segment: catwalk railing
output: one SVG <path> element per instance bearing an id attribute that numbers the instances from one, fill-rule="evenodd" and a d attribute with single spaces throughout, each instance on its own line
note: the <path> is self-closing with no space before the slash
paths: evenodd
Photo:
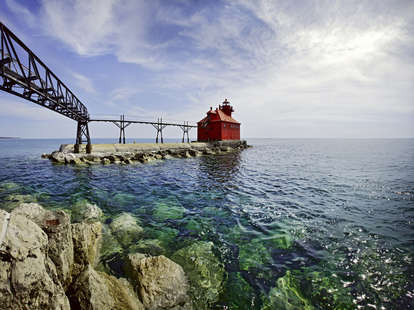
<path id="1" fill-rule="evenodd" d="M 150 124 L 155 128 L 157 132 L 156 139 L 156 143 L 163 142 L 163 130 L 168 126 L 175 126 L 181 128 L 183 132 L 182 142 L 184 143 L 186 138 L 189 143 L 189 131 L 193 128 L 198 127 L 193 125 L 189 125 L 189 122 L 184 122 L 183 124 L 163 122 L 161 117 L 155 122 L 148 121 L 128 120 L 125 119 L 125 115 L 121 115 L 120 120 L 112 119 L 90 119 L 89 122 L 106 122 L 115 124 L 120 130 L 119 143 L 125 144 L 126 139 L 125 134 L 125 128 L 132 124 Z"/>

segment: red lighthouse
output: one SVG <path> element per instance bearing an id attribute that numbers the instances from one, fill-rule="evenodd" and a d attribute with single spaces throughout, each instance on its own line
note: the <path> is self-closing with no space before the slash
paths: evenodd
<path id="1" fill-rule="evenodd" d="M 218 105 L 220 106 L 214 110 L 210 109 L 207 113 L 207 116 L 198 122 L 198 141 L 208 141 L 231 140 L 240 140 L 240 123 L 233 119 L 231 115 L 234 111 L 232 105 L 231 107 L 230 103 L 226 98 L 222 105 Z"/>

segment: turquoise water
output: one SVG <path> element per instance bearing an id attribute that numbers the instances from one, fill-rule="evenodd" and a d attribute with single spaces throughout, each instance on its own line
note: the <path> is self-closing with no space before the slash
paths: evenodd
<path id="1" fill-rule="evenodd" d="M 302 308 L 331 309 L 414 309 L 414 139 L 378 140 L 310 140 L 258 139 L 247 141 L 254 147 L 238 153 L 183 159 L 173 159 L 129 166 L 119 165 L 74 167 L 54 164 L 40 158 L 41 153 L 54 151 L 62 143 L 71 143 L 71 140 L 0 140 L 0 206 L 8 210 L 20 201 L 37 201 L 45 207 L 70 209 L 72 205 L 85 200 L 97 204 L 106 214 L 108 224 L 119 212 L 130 212 L 140 220 L 145 230 L 145 238 L 162 240 L 163 254 L 169 256 L 177 250 L 200 240 L 213 242 L 215 253 L 225 266 L 227 280 L 219 300 L 213 308 L 223 309 L 224 304 L 231 309 L 287 309 L 297 301 Z M 121 276 L 122 257 L 113 257 L 107 265 L 113 274 Z M 110 140 L 95 140 L 99 143 L 114 142 Z"/>

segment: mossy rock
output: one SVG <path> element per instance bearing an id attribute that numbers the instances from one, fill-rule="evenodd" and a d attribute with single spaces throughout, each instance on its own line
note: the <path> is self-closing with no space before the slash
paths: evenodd
<path id="1" fill-rule="evenodd" d="M 116 193 L 112 198 L 112 203 L 117 206 L 126 206 L 135 204 L 136 200 L 136 196 L 132 194 L 124 193 Z"/>
<path id="2" fill-rule="evenodd" d="M 180 205 L 173 203 L 175 204 L 169 204 L 164 202 L 160 202 L 158 203 L 157 203 L 154 209 L 153 214 L 154 219 L 159 220 L 157 221 L 175 220 L 183 218 L 184 215 L 186 211 L 186 209 Z"/>
<path id="3" fill-rule="evenodd" d="M 272 262 L 272 258 L 268 249 L 263 241 L 257 238 L 251 240 L 244 243 L 239 244 L 239 266 L 241 270 L 245 270 L 247 271 L 251 268 L 259 268 Z"/>
<path id="4" fill-rule="evenodd" d="M 227 309 L 238 310 L 249 310 L 258 309 L 258 303 L 253 289 L 248 283 L 242 276 L 240 272 L 233 272 L 229 273 L 223 293 L 220 299 L 220 304 L 223 304 L 229 308 Z"/>
<path id="5" fill-rule="evenodd" d="M 229 217 L 229 212 L 224 210 L 220 208 L 209 206 L 211 207 L 205 207 L 201 209 L 201 215 L 204 217 L 213 217 L 226 218 L 228 215 Z"/>
<path id="6" fill-rule="evenodd" d="M 197 221 L 193 219 L 192 219 L 188 221 L 185 226 L 184 226 L 186 230 L 194 232 L 200 232 L 202 229 L 202 225 Z"/>
<path id="7" fill-rule="evenodd" d="M 124 212 L 115 218 L 109 225 L 111 229 L 113 234 L 119 242 L 123 247 L 127 247 L 139 240 L 143 233 L 143 229 L 140 225 L 140 222 L 134 216 L 129 213 Z"/>
<path id="8" fill-rule="evenodd" d="M 225 272 L 223 264 L 218 259 L 213 252 L 213 242 L 208 242 L 200 241 L 181 249 L 174 253 L 171 259 L 182 266 L 190 282 L 190 291 L 195 309 L 210 309 L 212 305 L 218 301 L 219 296 L 223 289 L 223 283 L 225 279 Z"/>
<path id="9" fill-rule="evenodd" d="M 270 290 L 268 297 L 263 298 L 263 304 L 261 310 L 272 310 L 276 309 L 297 310 L 312 310 L 315 308 L 311 305 L 310 301 L 305 298 L 300 291 L 299 283 L 292 275 L 290 271 L 287 271 L 285 276 L 279 278 L 276 283 L 276 287 Z"/>
<path id="10" fill-rule="evenodd" d="M 318 306 L 319 309 L 327 309 L 348 310 L 355 309 L 355 304 L 353 304 L 353 299 L 351 293 L 348 288 L 344 287 L 340 280 L 338 278 L 331 275 L 323 275 L 322 273 L 314 271 L 304 274 L 304 279 L 301 283 L 302 292 L 311 300 L 314 305 Z"/>
<path id="11" fill-rule="evenodd" d="M 20 187 L 21 186 L 16 183 L 12 182 L 4 182 L 0 183 L 0 192 L 9 191 L 15 191 L 19 189 Z"/>
<path id="12" fill-rule="evenodd" d="M 145 230 L 145 236 L 151 239 L 156 239 L 160 241 L 160 244 L 162 248 L 167 249 L 173 248 L 176 243 L 176 239 L 179 233 L 180 232 L 176 229 L 166 226 L 158 226 L 160 227 L 155 227 L 149 228 Z"/>

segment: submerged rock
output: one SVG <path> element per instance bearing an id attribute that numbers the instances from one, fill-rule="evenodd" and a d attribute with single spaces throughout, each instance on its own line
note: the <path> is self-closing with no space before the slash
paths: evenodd
<path id="1" fill-rule="evenodd" d="M 297 281 L 292 275 L 290 271 L 287 271 L 285 276 L 281 277 L 277 280 L 276 285 L 269 293 L 268 298 L 265 298 L 261 310 L 286 309 L 297 309 L 310 310 L 314 309 L 309 300 L 304 297 L 300 291 L 299 283 Z"/>
<path id="2" fill-rule="evenodd" d="M 124 212 L 114 219 L 109 226 L 119 242 L 122 246 L 127 247 L 139 239 L 143 232 L 143 228 L 139 224 L 137 219 L 129 213 Z"/>
<path id="3" fill-rule="evenodd" d="M 173 254 L 172 259 L 174 261 L 182 266 L 190 282 L 190 293 L 192 297 L 194 306 L 197 309 L 209 309 L 212 304 L 218 301 L 219 296 L 223 288 L 223 283 L 225 276 L 224 266 L 214 254 L 213 251 L 213 243 L 201 241 L 179 250 Z"/>
<path id="4" fill-rule="evenodd" d="M 145 233 L 147 235 L 151 238 L 152 238 L 159 241 L 160 246 L 167 251 L 167 250 L 171 249 L 176 241 L 177 235 L 178 237 L 179 232 L 178 230 L 164 225 L 157 226 L 150 228 L 146 228 Z"/>
<path id="5" fill-rule="evenodd" d="M 97 272 L 89 265 L 78 278 L 71 288 L 70 300 L 71 308 L 73 309 L 98 310 L 105 309 L 128 310 L 145 310 L 142 304 L 129 289 L 128 287 L 124 285 L 124 281 L 119 280 L 114 277 L 101 272 Z"/>
<path id="6" fill-rule="evenodd" d="M 45 232 L 32 221 L 20 214 L 12 214 L 8 223 L 3 219 L 10 214 L 0 209 L 0 233 L 3 229 L 3 225 L 7 225 L 5 238 L 0 246 L 1 250 L 0 261 L 0 304 L 3 309 L 12 309 L 55 310 L 57 309 L 66 310 L 70 309 L 68 300 L 58 278 L 55 267 L 48 255 L 48 238 Z"/>
<path id="7" fill-rule="evenodd" d="M 31 220 L 39 226 L 48 236 L 48 254 L 55 265 L 60 280 L 64 287 L 66 288 L 71 281 L 71 274 L 74 258 L 71 226 L 69 217 L 65 212 L 60 210 L 56 211 L 45 210 L 43 207 L 36 203 L 24 203 L 13 210 L 12 215 L 21 215 Z"/>
<path id="8" fill-rule="evenodd" d="M 24 203 L 30 203 L 37 202 L 37 198 L 35 196 L 27 194 L 10 194 L 4 199 L 2 208 L 7 211 L 10 212 L 21 204 Z"/>
<path id="9" fill-rule="evenodd" d="M 248 310 L 257 309 L 258 303 L 253 289 L 242 276 L 239 272 L 230 272 L 228 278 L 226 282 L 225 288 L 220 300 L 222 304 L 225 304 L 229 309 L 242 310 Z"/>
<path id="10" fill-rule="evenodd" d="M 20 185 L 17 184 L 13 182 L 1 182 L 0 185 L 0 192 L 7 191 L 12 191 L 16 190 L 20 188 Z"/>
<path id="11" fill-rule="evenodd" d="M 186 213 L 186 209 L 177 203 L 171 203 L 173 204 L 163 202 L 159 202 L 155 207 L 153 212 L 153 216 L 156 220 L 163 221 L 170 219 L 172 220 L 177 219 L 183 218 L 185 211 Z"/>
<path id="12" fill-rule="evenodd" d="M 239 243 L 239 266 L 241 270 L 245 270 L 247 271 L 252 268 L 259 268 L 264 265 L 271 263 L 272 258 L 270 254 L 269 249 L 260 239 L 254 239 L 249 241 Z"/>
<path id="13" fill-rule="evenodd" d="M 128 255 L 128 266 L 127 271 L 136 288 L 136 290 L 145 307 L 150 310 L 154 309 L 192 309 L 190 299 L 187 293 L 188 289 L 188 283 L 182 267 L 164 256 L 147 257 L 138 253 Z"/>
<path id="14" fill-rule="evenodd" d="M 101 209 L 95 204 L 92 204 L 84 200 L 83 201 L 79 201 L 72 206 L 71 211 L 71 217 L 72 223 L 87 222 L 93 222 L 102 221 L 103 217 L 103 213 Z"/>
<path id="15" fill-rule="evenodd" d="M 323 274 L 320 272 L 312 271 L 314 272 L 306 272 L 301 278 L 301 288 L 303 293 L 312 303 L 322 309 L 334 309 L 349 310 L 357 308 L 353 302 L 353 298 L 349 287 L 345 287 L 339 278 L 334 276 L 330 273 Z"/>

